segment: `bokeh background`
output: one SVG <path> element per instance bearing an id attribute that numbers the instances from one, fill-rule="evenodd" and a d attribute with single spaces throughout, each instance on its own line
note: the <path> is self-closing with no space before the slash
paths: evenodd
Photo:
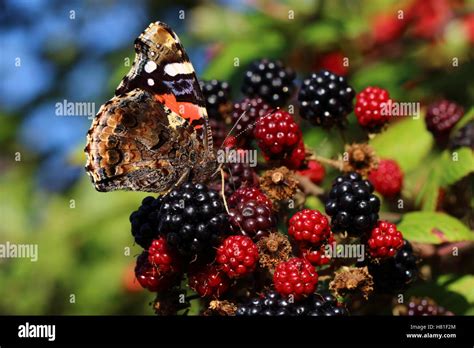
<path id="1" fill-rule="evenodd" d="M 60 117 L 55 115 L 55 105 L 64 101 L 95 103 L 96 109 L 113 95 L 113 91 L 128 69 L 127 60 L 134 61 L 133 41 L 150 22 L 158 20 L 168 23 L 180 36 L 200 78 L 230 80 L 235 99 L 239 100 L 239 89 L 245 67 L 252 60 L 263 57 L 279 58 L 296 70 L 300 79 L 308 72 L 324 67 L 346 76 L 357 91 L 369 85 L 377 85 L 388 89 L 394 99 L 425 103 L 443 97 L 456 101 L 467 109 L 474 104 L 473 63 L 474 23 L 474 2 L 458 0 L 356 1 L 298 0 L 276 1 L 255 0 L 241 1 L 224 0 L 212 1 L 118 1 L 2 0 L 0 7 L 0 189 L 0 243 L 37 243 L 40 257 L 36 263 L 26 259 L 0 259 L 0 314 L 152 314 L 149 304 L 154 295 L 141 290 L 134 280 L 132 270 L 139 248 L 133 245 L 128 217 L 146 195 L 127 192 L 99 193 L 94 190 L 83 169 L 85 136 L 91 121 L 86 115 Z M 414 209 L 435 210 L 437 189 L 443 185 L 431 177 L 433 159 L 440 154 L 434 149 L 432 138 L 420 121 L 399 121 L 393 131 L 373 144 L 381 155 L 397 159 L 407 175 L 404 195 Z M 444 274 L 431 278 L 412 291 L 429 295 L 459 314 L 474 314 L 474 280 L 471 259 L 460 269 L 448 269 Z M 324 156 L 333 156 L 342 150 L 339 138 L 318 129 L 309 129 L 305 135 L 305 142 Z M 359 133 L 352 114 L 350 136 L 356 137 Z M 397 19 L 400 10 L 413 16 L 411 21 Z M 468 228 L 469 222 L 464 215 L 458 219 Z M 349 66 L 342 65 L 343 57 L 349 57 Z M 239 57 L 239 66 L 234 66 L 235 57 Z M 70 295 L 75 295 L 75 303 L 71 303 Z"/>

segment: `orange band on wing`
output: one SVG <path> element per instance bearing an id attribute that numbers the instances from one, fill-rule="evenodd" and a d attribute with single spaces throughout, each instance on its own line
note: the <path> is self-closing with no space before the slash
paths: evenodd
<path id="1" fill-rule="evenodd" d="M 192 103 L 186 102 L 178 102 L 173 94 L 165 94 L 163 95 L 157 95 L 156 98 L 158 101 L 165 105 L 171 110 L 179 115 L 185 119 L 189 121 L 190 125 L 194 120 L 198 120 L 204 118 L 201 114 L 199 106 Z M 194 127 L 200 129 L 201 125 Z"/>

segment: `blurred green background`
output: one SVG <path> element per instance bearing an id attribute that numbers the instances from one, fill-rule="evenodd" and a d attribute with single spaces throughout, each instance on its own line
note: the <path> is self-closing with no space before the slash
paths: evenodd
<path id="1" fill-rule="evenodd" d="M 91 122 L 87 116 L 60 117 L 55 115 L 55 105 L 64 101 L 95 103 L 96 109 L 113 95 L 113 91 L 129 68 L 127 58 L 133 61 L 133 41 L 150 22 L 160 20 L 174 28 L 184 44 L 200 78 L 229 80 L 237 101 L 243 72 L 250 61 L 263 57 L 279 58 L 296 70 L 300 79 L 309 72 L 324 67 L 348 76 L 351 85 L 358 91 L 371 84 L 388 89 L 394 99 L 426 103 L 441 97 L 457 101 L 468 110 L 474 104 L 473 23 L 474 1 L 361 1 L 341 0 L 235 1 L 229 0 L 207 1 L 51 1 L 7 0 L 2 2 L 1 16 L 0 153 L 0 242 L 39 244 L 38 262 L 25 259 L 0 259 L 0 314 L 152 314 L 149 304 L 154 295 L 141 290 L 133 278 L 133 265 L 140 248 L 133 245 L 128 219 L 131 212 L 137 208 L 145 194 L 127 192 L 99 193 L 94 190 L 83 169 L 85 136 Z M 471 169 L 463 168 L 444 181 L 433 175 L 437 158 L 444 155 L 433 146 L 433 141 L 421 120 L 400 120 L 387 135 L 374 139 L 373 144 L 380 155 L 397 159 L 407 175 L 404 196 L 417 209 L 435 211 L 437 188 L 454 184 Z M 447 286 L 464 299 L 454 303 L 459 314 L 474 313 L 474 276 L 459 274 L 434 278 L 428 291 L 441 299 Z M 312 128 L 305 135 L 305 142 L 324 156 L 334 156 L 343 150 L 338 135 Z M 360 140 L 362 136 L 351 115 L 349 140 Z M 400 10 L 403 16 L 414 13 L 410 26 L 399 20 Z M 342 57 L 349 57 L 349 66 L 341 65 Z M 467 163 L 472 159 L 472 153 L 466 153 Z"/>

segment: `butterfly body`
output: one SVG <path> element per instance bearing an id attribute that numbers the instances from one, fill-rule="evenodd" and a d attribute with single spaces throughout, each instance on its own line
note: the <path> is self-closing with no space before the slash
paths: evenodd
<path id="1" fill-rule="evenodd" d="M 212 146 L 212 140 L 203 97 L 193 68 L 175 33 L 163 23 L 157 22 L 150 25 L 135 41 L 136 58 L 130 72 L 126 75 L 116 90 L 115 96 L 102 106 L 94 119 L 87 136 L 87 144 L 85 150 L 87 157 L 86 169 L 97 191 L 127 190 L 153 192 L 164 194 L 180 183 L 188 179 L 198 182 L 204 182 L 208 180 L 217 167 Z"/>

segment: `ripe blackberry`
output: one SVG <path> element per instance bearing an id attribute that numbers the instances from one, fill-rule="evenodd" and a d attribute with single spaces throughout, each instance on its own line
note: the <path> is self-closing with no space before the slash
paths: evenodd
<path id="1" fill-rule="evenodd" d="M 282 164 L 288 168 L 291 169 L 296 170 L 300 169 L 304 167 L 306 163 L 306 151 L 304 143 L 302 139 L 301 139 L 298 144 L 296 148 L 292 150 L 292 152 L 283 160 Z"/>
<path id="2" fill-rule="evenodd" d="M 450 131 L 463 115 L 464 113 L 464 109 L 454 102 L 447 100 L 440 100 L 429 105 L 426 114 L 425 120 L 427 128 L 433 135 L 438 143 L 439 144 L 444 144 L 448 140 Z"/>
<path id="3" fill-rule="evenodd" d="M 151 244 L 153 239 L 157 237 L 158 233 L 158 222 L 157 215 L 162 203 L 162 198 L 160 197 L 156 198 L 149 196 L 142 200 L 141 206 L 131 214 L 129 219 L 131 223 L 131 231 L 136 243 L 145 249 L 148 249 Z"/>
<path id="4" fill-rule="evenodd" d="M 266 116 L 262 117 L 258 120 L 254 131 L 254 135 L 257 141 L 259 147 L 269 159 L 283 159 L 288 155 L 296 148 L 302 137 L 302 134 L 300 129 L 290 114 L 282 110 L 278 110 Z"/>
<path id="5" fill-rule="evenodd" d="M 450 316 L 454 315 L 452 312 L 448 311 L 443 307 L 436 304 L 436 302 L 429 298 L 412 298 L 409 302 L 406 315 L 409 316 Z"/>
<path id="6" fill-rule="evenodd" d="M 157 239 L 153 240 L 148 250 L 148 261 L 154 266 L 162 273 L 166 273 L 179 272 L 180 268 L 180 261 L 177 255 L 173 251 L 168 248 L 166 241 L 162 236 Z"/>
<path id="7" fill-rule="evenodd" d="M 221 119 L 225 118 L 226 114 L 231 110 L 231 105 L 230 86 L 228 82 L 224 81 L 219 81 L 214 79 L 209 81 L 200 81 L 200 86 L 206 102 L 206 107 L 208 114 L 210 118 Z"/>
<path id="8" fill-rule="evenodd" d="M 147 289 L 153 292 L 166 290 L 177 283 L 179 276 L 177 273 L 169 272 L 162 272 L 160 268 L 156 267 L 148 261 L 148 255 L 149 257 L 147 250 L 138 256 L 135 269 L 135 274 L 136 278 L 142 287 Z"/>
<path id="9" fill-rule="evenodd" d="M 373 185 L 376 191 L 380 193 L 383 197 L 393 197 L 399 194 L 402 188 L 403 182 L 403 173 L 397 162 L 393 160 L 387 159 L 382 159 L 379 163 L 377 169 L 371 170 L 369 174 L 368 179 Z"/>
<path id="10" fill-rule="evenodd" d="M 227 215 L 225 214 L 224 205 L 218 193 L 201 184 L 187 183 L 172 191 L 163 198 L 163 202 L 159 214 L 159 221 L 158 229 L 160 233 L 166 236 L 166 241 L 170 248 L 177 250 L 180 254 L 191 257 L 196 256 L 200 257 L 219 243 L 223 237 L 229 230 Z"/>
<path id="11" fill-rule="evenodd" d="M 360 125 L 368 130 L 375 131 L 379 129 L 390 120 L 391 112 L 388 108 L 391 101 L 388 90 L 377 87 L 367 87 L 356 95 L 356 102 L 354 111 Z"/>
<path id="12" fill-rule="evenodd" d="M 267 59 L 261 59 L 252 63 L 246 72 L 242 88 L 242 92 L 249 97 L 260 97 L 267 103 L 274 107 L 283 107 L 292 95 L 295 87 L 293 81 L 296 76 L 295 72 L 291 69 L 284 66 L 281 61 L 275 61 Z"/>
<path id="13" fill-rule="evenodd" d="M 360 174 L 353 172 L 337 177 L 333 183 L 332 188 L 329 194 L 329 199 L 326 203 L 326 213 L 332 217 L 331 224 L 333 231 L 338 232 L 346 231 L 350 234 L 359 236 L 370 230 L 377 223 L 380 206 L 380 200 L 372 193 L 374 189 L 370 182 L 361 178 Z"/>
<path id="14" fill-rule="evenodd" d="M 474 150 L 474 121 L 470 121 L 456 132 L 450 141 L 449 146 L 450 149 L 453 150 L 463 147 L 468 147 Z"/>
<path id="15" fill-rule="evenodd" d="M 225 293 L 226 293 L 230 285 L 230 281 L 226 274 L 215 265 L 207 265 L 203 266 L 197 266 L 191 267 L 188 273 L 188 285 L 202 297 L 213 297 L 218 298 Z"/>
<path id="16" fill-rule="evenodd" d="M 234 192 L 229 198 L 227 202 L 230 208 L 236 207 L 238 204 L 253 200 L 260 204 L 263 204 L 272 209 L 272 202 L 259 188 L 255 187 L 241 187 Z"/>
<path id="17" fill-rule="evenodd" d="M 398 231 L 396 225 L 385 221 L 379 221 L 375 227 L 372 230 L 367 241 L 368 250 L 371 257 L 380 259 L 381 258 L 393 257 L 400 250 L 403 245 L 403 237 L 400 231 Z"/>
<path id="18" fill-rule="evenodd" d="M 347 309 L 341 304 L 337 303 L 336 299 L 331 294 L 312 294 L 302 301 L 295 302 L 283 297 L 275 291 L 270 291 L 248 301 L 237 306 L 236 316 L 341 316 L 348 315 Z"/>
<path id="19" fill-rule="evenodd" d="M 293 215 L 289 221 L 288 234 L 299 244 L 314 246 L 321 246 L 330 236 L 331 232 L 328 220 L 322 213 L 316 210 L 304 209 Z"/>
<path id="20" fill-rule="evenodd" d="M 230 209 L 229 213 L 230 217 L 229 220 L 231 224 L 233 232 L 248 236 L 257 240 L 267 235 L 276 228 L 276 221 L 271 208 L 265 203 L 260 203 L 254 200 L 246 200 L 239 203 L 233 208 Z"/>
<path id="21" fill-rule="evenodd" d="M 367 265 L 370 273 L 372 275 L 376 291 L 382 293 L 396 293 L 400 291 L 403 291 L 416 280 L 418 276 L 417 259 L 413 252 L 411 244 L 406 240 L 404 240 L 404 244 L 394 257 L 383 260 L 378 263 L 373 263 L 369 262 Z"/>
<path id="22" fill-rule="evenodd" d="M 216 254 L 216 260 L 221 269 L 231 278 L 238 278 L 254 271 L 259 258 L 259 255 L 257 247 L 249 236 L 231 236 L 225 239 L 223 243 L 218 248 Z"/>
<path id="23" fill-rule="evenodd" d="M 314 160 L 310 160 L 307 164 L 307 168 L 297 171 L 299 174 L 307 177 L 315 184 L 319 184 L 324 180 L 325 174 L 325 168 L 318 161 Z"/>
<path id="24" fill-rule="evenodd" d="M 298 97 L 300 104 L 300 115 L 315 125 L 329 128 L 335 125 L 341 126 L 345 124 L 347 115 L 353 110 L 352 101 L 355 95 L 353 88 L 348 85 L 345 78 L 332 73 L 326 70 L 321 70 L 320 72 L 314 73 L 308 78 L 303 81 Z"/>
<path id="25" fill-rule="evenodd" d="M 284 296 L 293 296 L 297 300 L 309 295 L 315 291 L 318 279 L 318 275 L 313 265 L 306 260 L 294 257 L 277 265 L 273 277 L 274 286 L 277 292 Z"/>
<path id="26" fill-rule="evenodd" d="M 235 103 L 231 114 L 232 120 L 232 124 L 236 124 L 238 122 L 233 132 L 238 138 L 238 143 L 242 145 L 247 144 L 253 139 L 253 134 L 256 123 L 259 118 L 265 116 L 271 112 L 271 107 L 260 98 L 244 98 L 241 102 Z"/>

